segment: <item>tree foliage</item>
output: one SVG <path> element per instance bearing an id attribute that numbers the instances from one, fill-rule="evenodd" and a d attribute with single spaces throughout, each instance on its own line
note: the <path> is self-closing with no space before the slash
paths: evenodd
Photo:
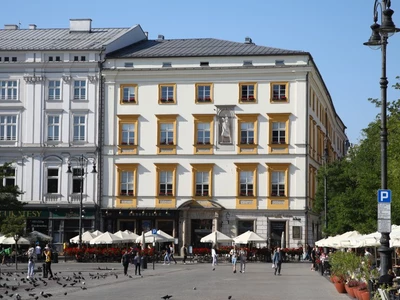
<path id="1" fill-rule="evenodd" d="M 8 212 L 13 211 L 19 211 L 23 209 L 24 203 L 19 200 L 18 198 L 22 193 L 19 188 L 19 187 L 14 185 L 0 184 L 0 211 L 4 211 Z M 12 174 L 13 170 L 10 163 L 4 163 L 0 168 L 0 180 L 2 183 L 4 178 Z M 0 227 L 4 223 L 8 223 L 8 218 L 0 218 Z"/>
<path id="2" fill-rule="evenodd" d="M 3 222 L 1 226 L 0 230 L 4 235 L 8 237 L 12 237 L 16 235 L 16 234 L 22 237 L 24 233 L 24 230 L 26 226 L 26 220 L 25 216 L 12 214 L 7 217 L 7 222 Z"/>
<path id="3" fill-rule="evenodd" d="M 314 211 L 321 214 L 324 210 L 324 177 L 327 181 L 327 204 L 328 226 L 323 231 L 329 235 L 340 234 L 352 230 L 356 230 L 362 233 L 370 233 L 377 230 L 377 190 L 381 188 L 381 121 L 379 114 L 376 118 L 368 127 L 362 130 L 362 138 L 359 144 L 351 148 L 347 156 L 341 160 L 333 162 L 320 169 L 317 176 L 318 183 Z M 387 150 L 388 166 L 387 188 L 392 190 L 392 224 L 400 224 L 400 185 L 396 184 L 400 181 L 400 134 L 400 99 L 388 103 L 387 127 L 388 131 L 388 146 Z M 382 101 L 375 99 L 368 99 L 379 108 Z M 396 83 L 393 88 L 400 89 L 400 84 Z"/>

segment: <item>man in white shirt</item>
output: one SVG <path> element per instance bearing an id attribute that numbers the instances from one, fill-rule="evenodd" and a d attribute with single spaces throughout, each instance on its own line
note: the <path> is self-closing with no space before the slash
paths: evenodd
<path id="1" fill-rule="evenodd" d="M 33 277 L 34 275 L 35 262 L 37 258 L 36 252 L 34 247 L 35 246 L 31 245 L 27 252 L 28 262 L 28 266 L 27 279 L 29 279 Z"/>

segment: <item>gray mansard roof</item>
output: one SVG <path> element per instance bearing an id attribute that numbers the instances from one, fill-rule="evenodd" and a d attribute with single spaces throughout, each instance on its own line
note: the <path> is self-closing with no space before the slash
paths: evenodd
<path id="1" fill-rule="evenodd" d="M 175 39 L 165 40 L 161 39 L 155 40 L 147 40 L 136 43 L 122 49 L 109 54 L 108 57 L 117 58 L 129 58 L 174 57 L 224 56 L 249 56 L 272 55 L 284 55 L 307 54 L 307 52 L 292 50 L 288 50 L 263 46 L 259 46 L 252 43 L 244 43 L 228 41 L 210 38 L 201 38 L 199 39 Z"/>
<path id="2" fill-rule="evenodd" d="M 44 50 L 99 50 L 104 46 L 130 30 L 130 28 L 92 28 L 90 32 L 72 32 L 68 29 L 16 29 L 12 30 L 8 29 L 0 30 L 0 51 L 14 51 L 35 50 L 35 51 Z"/>

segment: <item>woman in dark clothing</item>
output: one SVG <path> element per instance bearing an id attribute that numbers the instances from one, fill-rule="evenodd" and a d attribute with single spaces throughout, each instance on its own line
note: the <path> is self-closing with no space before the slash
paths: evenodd
<path id="1" fill-rule="evenodd" d="M 132 250 L 128 250 L 128 248 L 124 254 L 123 253 L 122 260 L 122 264 L 124 268 L 124 275 L 127 276 L 127 272 L 128 270 L 129 264 L 131 261 L 131 254 Z"/>

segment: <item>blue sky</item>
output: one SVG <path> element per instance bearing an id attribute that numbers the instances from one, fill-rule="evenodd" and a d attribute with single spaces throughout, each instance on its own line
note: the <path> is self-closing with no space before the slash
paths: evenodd
<path id="1" fill-rule="evenodd" d="M 366 128 L 380 111 L 366 100 L 371 97 L 380 98 L 381 50 L 372 50 L 362 44 L 370 37 L 370 26 L 373 22 L 373 8 L 374 0 L 274 0 L 204 0 L 200 1 L 182 0 L 116 0 L 112 1 L 98 0 L 69 0 L 65 2 L 59 2 L 52 0 L 38 0 L 34 1 L 20 1 L 17 10 L 15 1 L 5 1 L 2 5 L 2 24 L 21 24 L 21 28 L 27 28 L 29 24 L 35 24 L 40 28 L 68 28 L 70 18 L 92 18 L 92 27 L 129 27 L 139 23 L 144 31 L 149 31 L 149 39 L 156 39 L 158 34 L 163 34 L 166 39 L 177 38 L 214 38 L 242 42 L 247 35 L 258 45 L 310 52 L 314 59 L 330 92 L 337 112 L 347 127 L 347 134 L 351 143 L 357 143 L 361 135 L 361 129 Z M 395 83 L 395 77 L 400 75 L 400 32 L 390 38 L 387 53 L 387 76 L 389 81 L 388 100 L 400 99 L 400 92 L 390 87 Z M 400 29 L 400 1 L 393 0 L 392 5 L 394 22 Z"/>

